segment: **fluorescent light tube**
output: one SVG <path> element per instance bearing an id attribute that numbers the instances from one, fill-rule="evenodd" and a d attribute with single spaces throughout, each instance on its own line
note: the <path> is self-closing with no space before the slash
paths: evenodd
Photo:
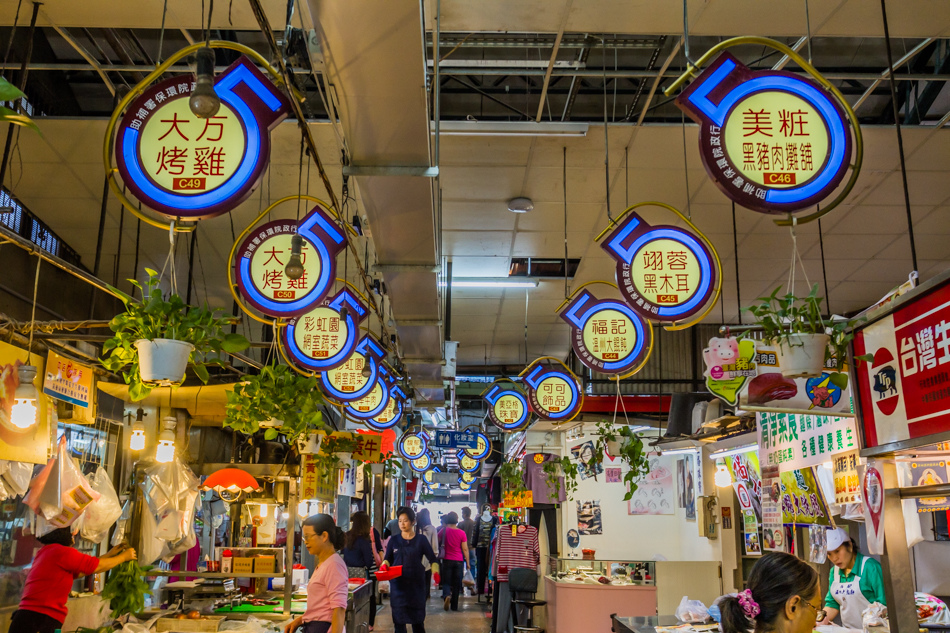
<path id="1" fill-rule="evenodd" d="M 719 458 L 731 456 L 759 449 L 757 444 L 750 444 L 730 449 L 726 449 L 714 452 L 709 455 L 709 459 L 715 460 Z"/>
<path id="2" fill-rule="evenodd" d="M 537 279 L 519 278 L 470 278 L 452 277 L 452 288 L 533 288 L 537 287 L 539 283 Z"/>

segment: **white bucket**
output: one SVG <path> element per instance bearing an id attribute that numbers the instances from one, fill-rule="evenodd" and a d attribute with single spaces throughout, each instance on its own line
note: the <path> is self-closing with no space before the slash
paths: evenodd
<path id="1" fill-rule="evenodd" d="M 170 384 L 179 383 L 183 380 L 190 355 L 195 348 L 192 344 L 178 340 L 168 339 L 157 339 L 151 340 L 141 339 L 134 342 L 139 358 L 139 371 L 141 380 L 146 383 Z"/>
<path id="2" fill-rule="evenodd" d="M 830 336 L 826 334 L 815 334 L 793 333 L 788 335 L 788 340 L 781 341 L 777 347 L 781 372 L 783 376 L 790 378 L 803 378 L 820 376 L 824 368 L 825 351 L 829 343 Z"/>
<path id="3" fill-rule="evenodd" d="M 621 450 L 623 444 L 623 440 L 613 440 L 606 443 L 607 452 L 610 456 L 615 458 L 620 456 Z"/>
<path id="4" fill-rule="evenodd" d="M 311 433 L 306 436 L 301 435 L 297 440 L 298 451 L 301 455 L 308 454 L 314 454 L 318 453 L 322 441 L 323 435 L 318 433 Z"/>

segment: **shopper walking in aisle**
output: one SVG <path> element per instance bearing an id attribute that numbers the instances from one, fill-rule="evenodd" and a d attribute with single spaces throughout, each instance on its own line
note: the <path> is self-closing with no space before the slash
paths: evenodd
<path id="1" fill-rule="evenodd" d="M 749 577 L 748 588 L 737 595 L 724 597 L 720 604 L 722 633 L 748 633 L 751 629 L 756 633 L 811 633 L 816 624 L 817 615 L 821 610 L 821 597 L 819 591 L 818 574 L 805 562 L 789 554 L 776 552 L 767 554 L 755 563 Z"/>
<path id="2" fill-rule="evenodd" d="M 849 536 L 846 531 L 839 527 L 828 531 L 827 536 L 828 559 L 833 565 L 830 571 L 829 590 L 824 600 L 825 616 L 821 623 L 829 626 L 840 612 L 842 626 L 859 630 L 863 628 L 862 612 L 874 601 L 886 605 L 882 568 L 879 562 L 858 552 L 857 544 Z"/>
<path id="3" fill-rule="evenodd" d="M 337 551 L 344 546 L 344 534 L 336 525 L 333 518 L 326 514 L 318 514 L 309 517 L 303 521 L 301 532 L 302 539 L 308 551 L 316 560 L 316 568 L 307 585 L 307 608 L 303 615 L 296 618 L 284 627 L 284 633 L 293 633 L 300 628 L 303 633 L 343 633 L 348 599 L 348 576 L 346 563 Z"/>
<path id="4" fill-rule="evenodd" d="M 393 535 L 389 542 L 380 570 L 386 570 L 390 565 L 402 567 L 402 575 L 390 581 L 390 601 L 395 633 L 407 633 L 407 625 L 411 625 L 413 633 L 425 633 L 424 623 L 426 612 L 427 575 L 423 564 L 425 560 L 431 564 L 437 582 L 441 581 L 435 553 L 428 538 L 420 533 L 415 526 L 416 516 L 411 508 L 401 507 L 397 512 L 399 532 Z"/>
<path id="5" fill-rule="evenodd" d="M 485 504 L 482 509 L 482 514 L 480 514 L 476 523 L 475 536 L 476 559 L 477 563 L 476 595 L 487 593 L 486 582 L 488 576 L 489 558 L 493 531 L 497 525 L 499 519 L 492 515 L 492 509 L 489 504 Z"/>
<path id="6" fill-rule="evenodd" d="M 444 586 L 450 590 L 451 594 L 443 599 L 445 610 L 458 611 L 459 597 L 461 593 L 464 568 L 469 557 L 469 550 L 465 532 L 457 527 L 458 521 L 458 515 L 454 512 L 450 512 L 446 517 L 446 529 L 443 536 L 444 548 L 444 558 L 442 568 Z"/>
<path id="7" fill-rule="evenodd" d="M 466 506 L 462 508 L 462 519 L 458 524 L 458 528 L 464 531 L 465 533 L 470 555 L 467 561 L 469 570 L 474 577 L 476 573 L 476 560 L 474 548 L 475 540 L 475 531 L 476 523 L 472 518 L 472 511 L 470 507 Z"/>
<path id="8" fill-rule="evenodd" d="M 437 529 L 432 524 L 430 513 L 428 509 L 424 508 L 418 512 L 416 519 L 417 530 L 428 539 L 431 549 L 437 554 L 439 549 Z M 433 574 L 430 562 L 425 562 L 424 566 L 426 574 L 426 599 L 428 600 L 431 596 L 431 585 Z M 435 584 L 439 585 L 438 580 Z"/>
<path id="9" fill-rule="evenodd" d="M 376 592 L 374 572 L 381 562 L 382 558 L 376 547 L 371 529 L 369 516 L 366 512 L 358 511 L 351 516 L 351 528 L 346 534 L 342 556 L 348 568 L 356 568 L 361 570 L 358 575 L 354 575 L 354 570 L 350 570 L 350 577 L 368 578 L 373 584 L 370 600 L 369 627 L 370 632 L 374 629 L 376 612 Z"/>

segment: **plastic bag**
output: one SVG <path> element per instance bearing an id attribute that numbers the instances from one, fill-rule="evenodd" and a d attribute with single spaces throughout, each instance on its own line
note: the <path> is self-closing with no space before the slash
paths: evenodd
<path id="1" fill-rule="evenodd" d="M 682 622 L 693 623 L 705 622 L 709 615 L 707 607 L 701 601 L 695 600 L 689 600 L 687 595 L 683 597 L 675 612 L 675 616 Z"/>
<path id="2" fill-rule="evenodd" d="M 89 505 L 83 515 L 83 523 L 81 531 L 82 537 L 94 543 L 100 543 L 107 537 L 109 529 L 123 513 L 115 490 L 108 474 L 105 469 L 99 466 L 90 483 L 92 489 L 100 494 L 99 500 Z"/>
<path id="3" fill-rule="evenodd" d="M 148 511 L 142 513 L 141 528 L 142 533 L 141 540 L 141 547 L 137 553 L 140 565 L 147 565 L 151 564 L 161 556 L 165 542 L 155 537 L 156 527 L 155 517 Z"/>
<path id="4" fill-rule="evenodd" d="M 944 602 L 932 595 L 920 592 L 915 592 L 915 601 L 918 614 L 919 623 L 933 624 L 950 625 L 950 610 Z"/>
<path id="5" fill-rule="evenodd" d="M 877 602 L 872 602 L 862 613 L 862 620 L 863 630 L 867 631 L 869 627 L 881 627 L 884 632 L 889 632 L 889 623 L 887 617 L 887 607 Z"/>
<path id="6" fill-rule="evenodd" d="M 467 569 L 464 574 L 462 580 L 463 586 L 468 587 L 475 587 L 475 581 L 472 574 L 470 569 Z"/>
<path id="7" fill-rule="evenodd" d="M 390 581 L 377 581 L 377 589 L 379 593 L 383 593 L 388 594 L 390 593 Z"/>
<path id="8" fill-rule="evenodd" d="M 116 525 L 116 529 L 110 542 L 110 545 L 114 547 L 125 541 L 125 535 L 131 514 L 131 500 L 126 500 L 122 507 L 121 514 Z"/>
<path id="9" fill-rule="evenodd" d="M 21 496 L 25 494 L 28 490 L 33 471 L 33 464 L 20 462 L 6 462 L 6 466 L 3 470 L 2 476 L 7 489 L 13 494 Z"/>
<path id="10" fill-rule="evenodd" d="M 72 525 L 90 503 L 99 499 L 100 494 L 93 490 L 81 472 L 74 459 L 67 454 L 65 440 L 59 442 L 57 454 L 30 483 L 30 491 L 24 501 L 35 513 L 41 514 L 54 527 L 66 527 Z"/>
<path id="11" fill-rule="evenodd" d="M 825 563 L 827 556 L 827 530 L 824 526 L 816 525 L 810 525 L 808 529 L 809 539 L 809 562 L 820 564 Z"/>

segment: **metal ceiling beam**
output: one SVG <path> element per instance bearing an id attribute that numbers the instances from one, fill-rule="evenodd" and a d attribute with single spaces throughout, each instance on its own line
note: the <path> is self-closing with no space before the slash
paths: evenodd
<path id="1" fill-rule="evenodd" d="M 655 79 L 652 85 L 646 101 L 637 121 L 637 126 L 642 125 L 654 97 L 659 86 L 659 84 L 671 63 L 678 53 L 683 43 L 683 38 L 680 38 L 674 46 L 670 54 L 664 62 L 657 74 Z"/>
<path id="2" fill-rule="evenodd" d="M 552 75 L 553 70 L 557 64 L 556 60 L 564 34 L 564 30 L 569 16 L 573 0 L 567 0 L 562 17 L 560 26 L 553 43 L 543 82 L 537 111 L 535 121 L 540 122 L 543 112 Z"/>
<path id="3" fill-rule="evenodd" d="M 902 57 L 895 62 L 893 70 L 896 70 L 910 61 L 919 53 L 933 42 L 937 38 L 926 38 L 918 44 Z M 863 95 L 852 105 L 852 110 L 857 110 L 867 99 L 884 79 L 888 78 L 890 72 L 886 69 L 877 76 L 873 78 L 873 82 L 867 89 Z M 907 80 L 911 75 L 904 74 L 900 75 L 894 74 L 893 78 L 896 80 Z M 940 81 L 935 76 L 931 80 Z M 833 77 L 825 75 L 829 80 Z M 941 81 L 946 81 L 950 78 L 946 78 Z"/>
<path id="4" fill-rule="evenodd" d="M 512 34 L 500 36 L 487 35 L 471 38 L 474 33 L 439 37 L 439 47 L 451 48 L 545 48 L 553 46 L 556 36 L 552 36 L 532 34 Z M 657 47 L 657 38 L 639 38 L 605 37 L 605 44 L 607 48 L 630 49 L 651 49 Z M 575 34 L 563 35 L 559 48 L 570 49 L 580 49 L 586 47 L 585 37 Z M 427 47 L 432 47 L 432 33 L 427 32 Z"/>
<path id="5" fill-rule="evenodd" d="M 572 75 L 572 79 L 568 94 L 561 117 L 561 121 L 569 121 L 571 112 L 580 86 L 580 75 Z M 582 47 L 578 55 L 577 62 L 585 65 L 590 53 L 590 46 Z"/>
<path id="6" fill-rule="evenodd" d="M 116 88 L 97 60 L 64 29 L 55 24 L 46 13 L 40 10 L 49 25 L 87 61 L 102 79 L 107 88 L 114 97 L 116 92 Z"/>
<path id="7" fill-rule="evenodd" d="M 808 43 L 808 36 L 803 36 L 790 48 L 797 53 L 800 49 Z M 772 70 L 782 70 L 791 59 L 785 54 L 772 68 Z"/>

